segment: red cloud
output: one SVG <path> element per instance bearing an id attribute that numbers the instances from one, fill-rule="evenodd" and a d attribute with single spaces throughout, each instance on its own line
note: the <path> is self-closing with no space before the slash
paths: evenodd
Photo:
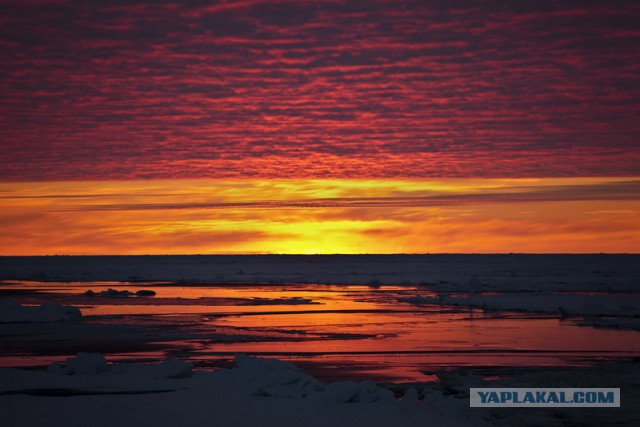
<path id="1" fill-rule="evenodd" d="M 195 8 L 187 4 L 135 1 L 118 7 L 70 1 L 43 4 L 1 2 L 3 59 L 0 107 L 0 179 L 8 181 L 159 178 L 284 177 L 448 177 L 633 176 L 640 170 L 640 135 L 639 5 L 627 0 L 608 6 L 588 6 L 565 0 L 547 4 L 463 1 L 406 2 L 378 1 L 364 2 L 274 2 L 258 1 L 216 2 Z"/>

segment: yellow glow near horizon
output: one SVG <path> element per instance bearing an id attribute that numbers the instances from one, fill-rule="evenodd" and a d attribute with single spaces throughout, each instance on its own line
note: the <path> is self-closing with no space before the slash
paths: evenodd
<path id="1" fill-rule="evenodd" d="M 12 183 L 0 184 L 3 208 L 0 214 L 0 255 L 79 254 L 304 253 L 322 253 L 554 252 L 638 252 L 640 248 L 640 202 L 635 192 L 640 184 L 638 178 L 548 178 L 543 179 L 423 180 L 249 180 L 131 181 Z"/>

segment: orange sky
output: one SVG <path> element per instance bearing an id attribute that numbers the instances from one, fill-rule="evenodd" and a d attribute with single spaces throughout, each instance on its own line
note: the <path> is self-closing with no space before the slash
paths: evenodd
<path id="1" fill-rule="evenodd" d="M 571 252 L 638 252 L 640 248 L 640 180 L 636 178 L 549 178 L 543 179 L 417 180 L 243 180 L 80 181 L 29 183 L 1 183 L 0 188 L 3 208 L 0 212 L 0 255 L 82 254 L 299 253 L 303 254 L 322 253 Z"/>
<path id="2" fill-rule="evenodd" d="M 173 0 L 98 2 L 58 0 L 54 1 L 0 1 L 2 64 L 0 87 L 0 254 L 352 253 L 495 252 L 640 252 L 639 202 L 640 196 L 640 72 L 640 1 L 625 0 L 615 2 L 439 0 L 339 0 L 323 1 L 273 0 L 177 2 Z"/>

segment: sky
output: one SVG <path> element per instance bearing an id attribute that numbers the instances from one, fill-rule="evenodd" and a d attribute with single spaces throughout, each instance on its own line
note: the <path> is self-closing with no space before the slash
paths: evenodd
<path id="1" fill-rule="evenodd" d="M 563 0 L 545 2 L 524 0 L 342 1 L 176 1 L 0 0 L 0 255 L 71 254 L 551 252 L 640 252 L 640 5 L 637 1 Z"/>

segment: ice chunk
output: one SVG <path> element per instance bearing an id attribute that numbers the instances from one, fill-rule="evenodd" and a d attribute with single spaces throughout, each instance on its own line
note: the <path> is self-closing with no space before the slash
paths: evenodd
<path id="1" fill-rule="evenodd" d="M 72 306 L 67 306 L 51 303 L 46 303 L 39 306 L 24 306 L 11 299 L 2 299 L 0 302 L 0 323 L 16 323 L 20 322 L 35 323 L 41 323 L 52 322 L 76 319 L 82 317 L 81 311 L 77 308 Z"/>
<path id="2" fill-rule="evenodd" d="M 418 405 L 419 395 L 418 391 L 414 388 L 410 387 L 405 393 L 402 399 L 398 402 L 398 406 L 400 410 L 408 410 L 414 408 Z"/>
<path id="3" fill-rule="evenodd" d="M 256 297 L 242 303 L 239 305 L 318 305 L 322 303 L 317 302 L 310 299 L 296 296 L 297 297 L 283 298 L 260 298 Z"/>
<path id="4" fill-rule="evenodd" d="M 184 361 L 177 359 L 173 359 L 171 360 L 164 361 L 154 366 L 158 373 L 167 378 L 174 378 L 172 379 L 185 378 L 190 377 L 193 373 L 193 363 Z"/>
<path id="5" fill-rule="evenodd" d="M 311 396 L 320 393 L 325 389 L 324 385 L 314 378 L 306 374 L 299 368 L 291 363 L 275 359 L 263 358 L 257 358 L 239 354 L 235 358 L 238 373 L 246 377 L 250 390 L 250 394 L 256 396 L 268 396 L 294 398 Z"/>
<path id="6" fill-rule="evenodd" d="M 109 289 L 98 292 L 92 291 L 94 290 L 89 290 L 84 293 L 85 296 L 96 296 L 117 297 L 126 297 L 132 295 L 132 292 L 128 290 L 123 290 L 119 291 L 115 289 L 109 288 Z"/>
<path id="7" fill-rule="evenodd" d="M 156 294 L 156 292 L 152 290 L 138 290 L 136 293 L 137 296 L 155 296 Z"/>
<path id="8" fill-rule="evenodd" d="M 272 358 L 263 358 L 253 357 L 243 354 L 237 354 L 235 357 L 235 361 L 236 367 L 245 371 L 248 371 L 256 373 L 284 371 L 294 370 L 302 373 L 301 369 L 292 363 Z"/>
<path id="9" fill-rule="evenodd" d="M 390 390 L 379 387 L 372 381 L 366 381 L 359 383 L 352 381 L 343 381 L 329 384 L 323 394 L 324 400 L 328 402 L 351 403 L 361 402 L 368 403 L 382 401 L 391 401 L 395 398 Z"/>
<path id="10" fill-rule="evenodd" d="M 99 353 L 93 353 L 79 352 L 75 357 L 67 358 L 65 362 L 55 362 L 49 365 L 47 370 L 52 373 L 56 373 L 68 375 L 88 375 L 106 373 L 110 375 L 123 376 L 127 377 L 132 376 L 151 378 L 162 378 L 177 379 L 190 377 L 193 373 L 193 364 L 190 362 L 174 359 L 164 361 L 154 364 L 132 364 L 112 365 L 108 364 L 104 356 Z"/>
<path id="11" fill-rule="evenodd" d="M 404 302 L 421 305 L 422 304 L 436 304 L 440 302 L 441 301 L 437 298 L 431 297 L 425 297 L 418 295 L 417 295 L 413 297 L 403 297 L 397 298 L 398 303 L 399 302 Z"/>
<path id="12" fill-rule="evenodd" d="M 156 292 L 152 290 L 139 290 L 134 293 L 128 290 L 118 290 L 111 288 L 98 292 L 91 290 L 89 290 L 84 293 L 85 296 L 89 296 L 91 297 L 95 296 L 108 297 L 128 297 L 133 295 L 140 296 L 155 296 Z"/>
<path id="13" fill-rule="evenodd" d="M 66 375 L 92 375 L 105 372 L 109 369 L 106 359 L 99 353 L 93 353 L 79 352 L 75 357 L 67 358 L 64 364 L 57 362 L 52 363 L 48 368 L 49 372 L 65 374 Z"/>

